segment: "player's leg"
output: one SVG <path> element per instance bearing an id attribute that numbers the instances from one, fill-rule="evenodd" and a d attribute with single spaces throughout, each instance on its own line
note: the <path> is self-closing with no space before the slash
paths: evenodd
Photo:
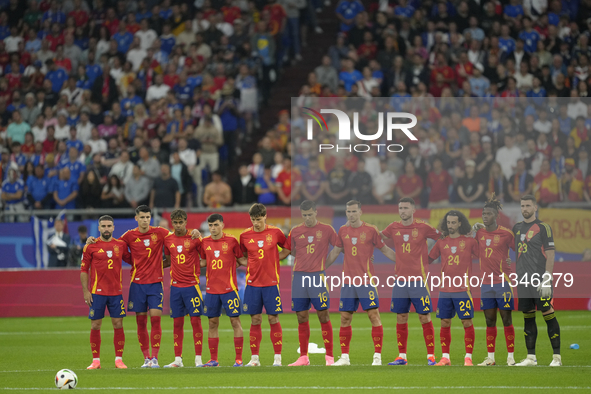
<path id="1" fill-rule="evenodd" d="M 187 312 L 185 304 L 183 301 L 183 297 L 182 288 L 171 286 L 170 291 L 170 315 L 173 320 L 173 343 L 175 360 L 171 363 L 163 367 L 168 368 L 177 368 L 183 366 L 182 359 L 182 354 L 184 335 L 184 320 Z"/>
<path id="2" fill-rule="evenodd" d="M 537 291 L 529 291 L 529 288 L 522 286 L 518 286 L 518 292 L 519 297 L 518 310 L 523 312 L 524 320 L 524 330 L 525 342 L 527 350 L 527 357 L 520 362 L 515 364 L 517 366 L 533 366 L 537 365 L 535 350 L 538 332 L 535 315 L 535 309 L 536 307 L 535 298 Z"/>
<path id="3" fill-rule="evenodd" d="M 383 343 L 383 328 L 378 308 L 374 308 L 367 310 L 368 317 L 372 325 L 372 339 L 374 343 L 374 354 L 373 358 L 372 365 L 382 365 L 381 355 Z"/>
<path id="4" fill-rule="evenodd" d="M 436 361 L 435 360 L 434 351 L 435 347 L 434 342 L 434 329 L 430 313 L 425 314 L 418 314 L 419 320 L 421 324 L 424 339 L 427 350 L 427 355 L 428 365 L 435 365 Z"/>
<path id="5" fill-rule="evenodd" d="M 115 362 L 116 368 L 123 369 L 128 369 L 122 360 L 122 356 L 125 342 L 125 336 L 122 323 L 123 319 L 126 315 L 124 301 L 122 295 L 117 296 L 108 296 L 107 305 L 113 326 L 114 332 Z"/>
<path id="6" fill-rule="evenodd" d="M 158 355 L 161 343 L 162 332 L 161 321 L 163 302 L 163 287 L 162 283 L 153 283 L 155 284 L 141 285 L 146 287 L 147 300 L 148 304 L 151 327 L 150 335 L 151 351 L 152 352 L 151 357 L 152 368 L 159 368 L 158 359 Z"/>
<path id="7" fill-rule="evenodd" d="M 219 324 L 219 317 L 209 317 L 208 344 L 210 352 L 210 361 L 206 365 L 213 362 L 218 363 L 219 334 L 218 330 Z"/>
<path id="8" fill-rule="evenodd" d="M 139 345 L 145 360 L 141 368 L 147 368 L 151 367 L 150 346 L 150 341 L 147 327 L 148 313 L 148 308 L 147 297 L 141 285 L 136 283 L 131 283 L 129 290 L 128 307 L 128 311 L 136 313 L 137 334 Z"/>
<path id="9" fill-rule="evenodd" d="M 407 365 L 407 356 L 406 358 L 408 335 L 408 318 L 410 310 L 411 301 L 408 290 L 406 282 L 404 286 L 397 284 L 394 285 L 392 295 L 390 311 L 397 314 L 397 323 L 396 328 L 397 344 L 399 351 L 398 357 L 392 362 L 388 363 L 388 365 Z"/>
<path id="10" fill-rule="evenodd" d="M 499 310 L 502 321 L 504 328 L 504 332 L 508 354 L 507 361 L 507 365 L 511 366 L 515 365 L 514 353 L 515 345 L 514 347 L 515 337 L 515 332 L 514 327 L 512 323 L 512 305 L 511 309 L 507 310 L 501 309 Z"/>
<path id="11" fill-rule="evenodd" d="M 486 326 L 486 336 L 487 356 L 483 362 L 478 364 L 478 366 L 491 366 L 496 364 L 495 359 L 495 349 L 497 333 L 497 307 L 493 308 L 488 308 L 483 310 L 485 316 Z M 489 298 L 487 299 L 481 299 L 481 310 L 484 306 L 484 303 L 494 301 Z"/>
<path id="12" fill-rule="evenodd" d="M 282 362 L 281 357 L 283 333 L 278 315 L 283 312 L 281 299 L 278 285 L 276 286 L 271 286 L 262 288 L 262 299 L 265 310 L 268 316 L 268 320 L 270 325 L 270 338 L 273 346 L 274 354 L 274 359 L 273 366 L 281 366 Z"/>
<path id="13" fill-rule="evenodd" d="M 538 310 L 541 310 L 544 319 L 547 325 L 547 330 L 553 351 L 553 360 L 549 366 L 562 366 L 561 358 L 560 349 L 561 344 L 560 335 L 560 327 L 555 315 L 555 311 L 552 307 L 552 299 L 541 299 L 541 298 L 537 301 L 538 305 Z"/>
<path id="14" fill-rule="evenodd" d="M 239 315 L 234 317 L 230 317 L 230 321 L 234 332 L 234 341 L 235 353 L 236 355 L 235 360 L 234 367 L 239 367 L 243 366 L 242 358 L 243 348 L 243 330 Z"/>
<path id="15" fill-rule="evenodd" d="M 243 313 L 251 315 L 250 340 L 251 358 L 250 362 L 246 365 L 247 367 L 260 366 L 259 353 L 262 336 L 262 330 L 261 328 L 262 318 L 261 314 L 263 305 L 261 288 L 247 285 L 245 289 L 243 308 Z"/>
<path id="16" fill-rule="evenodd" d="M 309 365 L 310 363 L 308 356 L 308 347 L 310 335 L 309 316 L 309 310 L 302 310 L 300 311 L 296 311 L 296 314 L 298 322 L 298 333 L 300 356 L 295 362 L 288 366 L 296 366 Z M 292 300 L 292 301 L 295 308 L 295 304 L 293 300 Z"/>
<path id="17" fill-rule="evenodd" d="M 359 306 L 357 301 L 355 308 L 351 307 L 352 311 L 341 311 L 339 339 L 341 348 L 341 357 L 332 365 L 335 366 L 350 365 L 350 360 L 349 356 L 350 344 L 352 336 L 352 329 L 351 325 L 354 311 Z M 343 300 L 341 300 L 341 304 L 343 304 Z"/>
<path id="18" fill-rule="evenodd" d="M 195 366 L 203 366 L 202 361 L 203 333 L 203 329 L 201 319 L 205 306 L 200 288 L 197 284 L 196 286 L 185 288 L 183 299 L 186 309 L 190 317 L 193 335 L 195 354 Z"/>
<path id="19" fill-rule="evenodd" d="M 471 296 L 467 291 L 462 293 L 454 293 L 453 298 L 453 303 L 455 311 L 461 320 L 465 332 L 464 336 L 465 350 L 464 366 L 473 366 L 472 356 L 475 340 L 475 332 L 472 320 L 474 316 L 473 303 Z"/>
<path id="20" fill-rule="evenodd" d="M 453 300 L 449 297 L 449 293 L 440 292 L 437 308 L 437 318 L 441 318 L 440 341 L 442 352 L 442 357 L 440 361 L 434 365 L 441 366 L 451 365 L 450 360 L 451 329 L 451 320 L 456 314 L 453 304 Z"/>
<path id="21" fill-rule="evenodd" d="M 326 366 L 330 366 L 334 363 L 333 340 L 333 328 L 331 323 L 329 309 L 319 310 L 318 309 L 317 313 L 321 326 L 323 340 L 325 347 L 326 351 L 325 358 Z"/>
<path id="22" fill-rule="evenodd" d="M 92 364 L 86 368 L 88 369 L 101 369 L 100 362 L 101 335 L 100 331 L 102 323 L 102 318 L 99 319 L 91 320 L 90 343 L 93 359 Z M 96 300 L 96 294 L 92 299 Z"/>
<path id="23" fill-rule="evenodd" d="M 465 345 L 465 361 L 464 366 L 473 366 L 472 360 L 472 356 L 475 340 L 475 332 L 473 324 L 473 318 L 469 318 L 461 320 L 465 331 L 464 339 Z"/>

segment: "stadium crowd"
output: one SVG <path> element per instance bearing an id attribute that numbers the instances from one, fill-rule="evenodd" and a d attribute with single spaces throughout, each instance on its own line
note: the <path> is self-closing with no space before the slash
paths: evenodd
<path id="1" fill-rule="evenodd" d="M 314 11 L 324 5 L 318 0 L 198 0 L 193 3 L 169 1 L 7 0 L 0 2 L 0 117 L 2 202 L 8 211 L 23 212 L 28 208 L 90 208 L 135 207 L 144 202 L 154 207 L 221 206 L 256 202 L 288 205 L 304 198 L 335 205 L 354 197 L 365 203 L 386 203 L 405 196 L 418 197 L 423 206 L 483 200 L 494 191 L 506 203 L 534 191 L 542 204 L 563 201 L 591 201 L 590 193 L 588 100 L 591 10 L 589 1 L 438 1 L 374 1 L 342 0 L 335 6 L 341 29 L 335 43 L 321 59 L 308 59 L 319 64 L 301 89 L 297 107 L 279 112 L 277 124 L 263 136 L 251 163 L 240 165 L 237 176 L 228 173 L 258 124 L 258 105 L 268 103 L 271 87 L 286 64 L 298 66 L 309 29 L 321 34 Z M 376 130 L 376 97 L 391 97 L 387 108 L 412 111 L 419 118 L 418 145 L 399 140 L 406 147 L 401 153 L 319 154 L 315 141 L 303 140 L 305 125 L 299 107 L 312 105 L 316 99 L 331 100 L 341 97 L 361 97 L 362 129 Z M 329 141 L 335 137 L 327 134 L 321 137 Z"/>

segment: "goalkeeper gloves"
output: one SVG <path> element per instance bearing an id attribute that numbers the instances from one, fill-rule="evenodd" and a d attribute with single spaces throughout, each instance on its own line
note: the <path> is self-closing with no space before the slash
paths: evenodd
<path id="1" fill-rule="evenodd" d="M 552 295 L 552 275 L 550 272 L 546 271 L 542 277 L 541 282 L 537 289 L 539 294 L 541 298 L 545 298 L 547 299 L 551 297 Z"/>

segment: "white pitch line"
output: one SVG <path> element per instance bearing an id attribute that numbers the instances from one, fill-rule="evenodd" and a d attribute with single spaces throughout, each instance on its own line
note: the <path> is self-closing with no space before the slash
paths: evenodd
<path id="1" fill-rule="evenodd" d="M 32 331 L 28 332 L 26 331 L 12 332 L 0 331 L 0 336 L 16 336 L 39 335 L 77 335 L 88 334 L 90 330 L 79 331 Z M 591 326 L 582 326 L 578 325 L 574 326 L 568 325 L 560 325 L 561 330 L 587 330 L 591 329 Z M 355 327 L 354 331 L 370 331 L 371 327 Z M 298 328 L 282 328 L 283 332 L 297 332 Z M 408 331 L 422 331 L 422 327 L 408 327 Z M 480 331 L 485 331 L 487 327 L 481 326 L 474 326 L 475 330 Z M 219 329 L 218 332 L 223 332 L 232 333 L 234 329 Z M 463 327 L 460 325 L 452 326 L 452 329 L 461 330 L 463 331 Z M 394 331 L 396 327 L 384 327 L 384 331 Z M 131 329 L 125 331 L 126 334 L 134 334 L 137 332 Z M 162 330 L 163 333 L 173 333 L 173 330 Z M 513 326 L 518 330 L 524 329 L 522 326 Z M 270 332 L 270 329 L 263 328 L 262 332 Z M 191 329 L 186 329 L 184 333 L 192 333 Z M 313 332 L 317 329 L 311 328 L 312 332 Z"/>
<path id="2" fill-rule="evenodd" d="M 277 386 L 273 387 L 269 386 L 203 386 L 201 387 L 196 386 L 192 387 L 77 387 L 78 390 L 173 390 L 186 390 L 221 389 L 226 390 L 230 389 L 239 390 L 283 390 L 287 389 L 306 390 L 345 390 L 349 389 L 358 390 L 364 390 L 387 389 L 391 390 L 400 389 L 404 390 L 451 389 L 541 389 L 546 390 L 550 389 L 565 390 L 591 390 L 591 387 L 577 386 L 476 386 L 385 386 L 351 387 L 332 387 L 310 386 Z M 1 390 L 26 390 L 30 391 L 47 390 L 51 388 L 18 388 L 6 387 Z"/>

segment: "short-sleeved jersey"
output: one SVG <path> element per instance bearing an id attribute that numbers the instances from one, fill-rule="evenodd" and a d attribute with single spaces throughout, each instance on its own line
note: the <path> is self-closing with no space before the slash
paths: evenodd
<path id="1" fill-rule="evenodd" d="M 505 281 L 509 282 L 509 276 L 512 272 L 512 267 L 506 262 L 509 255 L 509 248 L 514 249 L 514 236 L 511 230 L 499 225 L 496 230 L 490 232 L 485 229 L 479 229 L 476 234 L 475 239 L 478 240 L 480 268 L 484 277 L 484 284 L 494 284 L 501 283 Z M 490 276 L 492 273 L 492 283 Z"/>
<path id="2" fill-rule="evenodd" d="M 178 287 L 189 287 L 199 284 L 200 268 L 200 255 L 201 239 L 191 239 L 191 230 L 187 230 L 185 236 L 177 236 L 174 232 L 169 234 L 164 240 L 164 254 L 170 256 L 171 262 L 170 270 L 171 280 L 171 285 Z"/>
<path id="3" fill-rule="evenodd" d="M 446 292 L 461 292 L 469 290 L 469 286 L 464 286 L 469 285 L 472 263 L 472 256 L 479 257 L 478 243 L 474 238 L 462 235 L 456 238 L 447 237 L 438 240 L 429 253 L 429 258 L 434 260 L 441 256 L 442 272 L 442 285 L 440 290 Z M 456 286 L 452 283 L 455 277 L 462 277 L 461 286 Z M 457 278 L 456 285 L 460 282 Z M 464 279 L 464 275 L 467 275 L 467 279 Z M 451 278 L 446 280 L 445 276 Z"/>
<path id="4" fill-rule="evenodd" d="M 257 232 L 251 227 L 241 233 L 240 238 L 241 252 L 247 253 L 248 261 L 246 283 L 251 286 L 260 287 L 274 286 L 279 284 L 279 270 L 280 264 L 278 246 L 289 249 L 287 238 L 279 228 L 267 224 L 265 228 L 262 232 Z"/>
<path id="5" fill-rule="evenodd" d="M 206 291 L 210 294 L 225 294 L 229 292 L 237 290 L 236 269 L 236 259 L 244 257 L 237 239 L 230 235 L 224 233 L 220 239 L 214 239 L 210 236 L 203 238 L 201 248 L 200 255 L 201 259 L 205 259 L 207 263 L 206 276 Z"/>
<path id="6" fill-rule="evenodd" d="M 96 243 L 85 245 L 82 256 L 81 271 L 89 273 L 90 282 L 89 284 L 91 293 L 106 296 L 114 296 L 122 294 L 122 260 L 131 264 L 131 255 L 125 242 L 115 239 L 106 242 L 99 238 Z"/>
<path id="7" fill-rule="evenodd" d="M 337 242 L 337 234 L 332 226 L 319 222 L 317 222 L 314 226 L 308 227 L 303 223 L 293 228 L 288 237 L 288 245 L 290 245 L 290 250 L 295 252 L 295 258 L 293 271 L 306 272 L 313 272 L 324 271 L 325 267 L 326 258 L 328 254 L 329 245 L 335 246 Z"/>
<path id="8" fill-rule="evenodd" d="M 162 282 L 163 278 L 162 256 L 165 237 L 170 233 L 167 229 L 160 227 L 153 227 L 151 225 L 146 233 L 141 233 L 138 228 L 129 230 L 120 237 L 121 240 L 127 243 L 132 257 L 132 278 L 130 282 L 140 284 L 148 284 Z"/>
<path id="9" fill-rule="evenodd" d="M 522 278 L 524 274 L 531 275 L 535 273 L 539 274 L 540 276 L 544 274 L 546 265 L 546 251 L 555 249 L 553 234 L 549 225 L 537 219 L 531 223 L 521 222 L 517 223 L 513 228 L 513 232 L 515 236 L 516 266 L 516 271 L 518 278 Z"/>
<path id="10" fill-rule="evenodd" d="M 409 279 L 411 276 L 415 278 L 420 277 L 426 280 L 426 266 L 429 264 L 427 239 L 430 238 L 436 240 L 440 237 L 440 232 L 430 225 L 420 220 L 416 219 L 408 226 L 403 225 L 400 221 L 391 223 L 382 232 L 382 234 L 393 241 L 396 253 L 396 258 L 395 275 Z"/>
<path id="11" fill-rule="evenodd" d="M 370 278 L 374 276 L 374 269 L 372 259 L 374 248 L 380 249 L 385 246 L 377 228 L 362 221 L 362 226 L 355 228 L 347 225 L 343 226 L 339 229 L 336 247 L 342 248 L 344 255 L 344 263 L 343 272 L 345 277 L 350 277 L 350 279 L 345 278 L 345 284 L 351 285 L 354 277 L 358 276 L 362 278 L 366 275 Z"/>

